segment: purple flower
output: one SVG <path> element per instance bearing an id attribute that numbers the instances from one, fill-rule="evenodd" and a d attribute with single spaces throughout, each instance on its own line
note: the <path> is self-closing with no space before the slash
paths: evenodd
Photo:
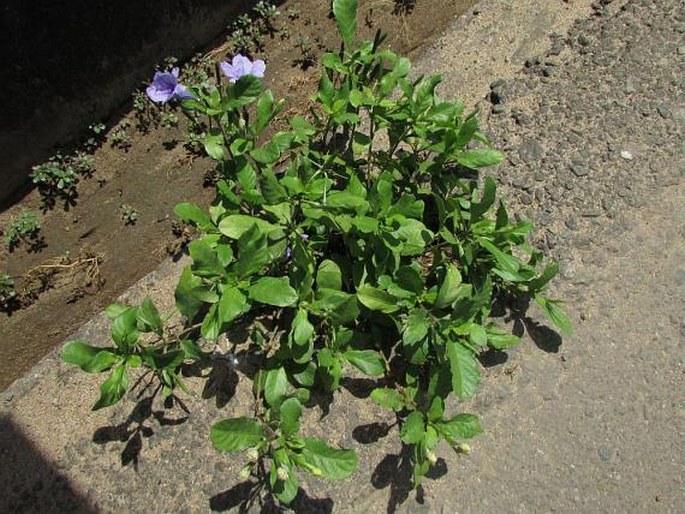
<path id="1" fill-rule="evenodd" d="M 179 68 L 175 67 L 169 72 L 156 72 L 152 82 L 146 91 L 147 95 L 153 102 L 160 103 L 165 103 L 174 99 L 184 100 L 195 98 L 185 87 L 178 83 Z"/>
<path id="2" fill-rule="evenodd" d="M 256 60 L 253 62 L 248 58 L 239 54 L 238 54 L 233 57 L 231 65 L 225 61 L 220 62 L 220 67 L 222 71 L 228 78 L 230 82 L 236 82 L 241 77 L 247 75 L 252 75 L 259 78 L 264 78 L 265 64 L 263 60 Z"/>

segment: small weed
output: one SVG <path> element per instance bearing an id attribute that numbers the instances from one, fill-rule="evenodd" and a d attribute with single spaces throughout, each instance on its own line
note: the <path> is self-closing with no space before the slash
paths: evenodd
<path id="1" fill-rule="evenodd" d="M 304 70 L 305 70 L 315 64 L 317 59 L 313 44 L 308 36 L 298 36 L 296 43 L 296 48 L 299 49 L 301 56 L 293 61 Z"/>
<path id="2" fill-rule="evenodd" d="M 239 53 L 250 54 L 254 51 L 258 51 L 263 50 L 265 37 L 267 35 L 272 37 L 276 33 L 275 22 L 280 13 L 274 5 L 267 1 L 263 0 L 256 4 L 251 13 L 241 15 L 232 23 L 228 26 L 230 35 L 228 39 L 231 49 L 235 53 Z"/>
<path id="3" fill-rule="evenodd" d="M 142 91 L 136 91 L 133 95 L 133 101 L 134 115 L 136 119 L 136 129 L 142 133 L 147 133 L 149 130 L 151 125 L 155 125 L 158 121 L 158 112 L 151 104 L 146 94 Z"/>
<path id="4" fill-rule="evenodd" d="M 89 130 L 91 131 L 91 135 L 87 138 L 84 144 L 84 148 L 89 152 L 92 152 L 98 148 L 104 139 L 106 127 L 104 123 L 99 122 L 89 125 Z"/>
<path id="5" fill-rule="evenodd" d="M 126 152 L 131 146 L 129 130 L 131 125 L 128 120 L 123 120 L 112 132 L 109 137 L 110 145 L 113 147 L 122 149 Z"/>
<path id="6" fill-rule="evenodd" d="M 0 274 L 0 311 L 5 312 L 12 312 L 16 307 L 18 297 L 13 279 L 10 275 L 2 273 L 4 274 Z"/>
<path id="7" fill-rule="evenodd" d="M 204 155 L 204 140 L 206 136 L 207 127 L 204 123 L 200 122 L 195 118 L 189 116 L 189 120 L 187 128 L 187 133 L 184 142 L 185 149 L 192 155 Z"/>
<path id="8" fill-rule="evenodd" d="M 253 9 L 253 13 L 256 19 L 266 30 L 269 34 L 273 35 L 275 32 L 274 24 L 277 18 L 282 13 L 272 4 L 268 1 L 262 0 L 257 3 Z"/>
<path id="9" fill-rule="evenodd" d="M 208 56 L 200 54 L 195 54 L 183 67 L 180 74 L 190 83 L 196 84 L 200 87 L 209 87 L 212 82 L 212 79 L 214 75 L 214 64 L 211 58 Z"/>
<path id="10" fill-rule="evenodd" d="M 74 205 L 77 194 L 78 173 L 70 163 L 68 159 L 64 159 L 59 153 L 47 162 L 33 167 L 30 175 L 34 184 L 36 184 L 39 190 L 43 204 L 44 211 L 53 208 L 58 198 L 64 201 L 65 210 Z"/>
<path id="11" fill-rule="evenodd" d="M 17 219 L 12 219 L 4 231 L 3 241 L 9 252 L 12 252 L 22 241 L 28 243 L 31 249 L 38 250 L 44 246 L 43 240 L 40 236 L 41 225 L 38 215 L 30 211 L 23 210 Z"/>
<path id="12" fill-rule="evenodd" d="M 121 204 L 120 206 L 121 214 L 121 218 L 125 225 L 134 225 L 138 219 L 138 214 L 136 210 L 131 206 L 127 204 Z"/>
<path id="13" fill-rule="evenodd" d="M 179 120 L 178 116 L 172 112 L 165 112 L 161 114 L 161 123 L 162 127 L 167 128 L 172 128 L 178 126 Z"/>
<path id="14" fill-rule="evenodd" d="M 92 156 L 82 151 L 77 151 L 74 155 L 70 156 L 66 159 L 76 172 L 78 174 L 82 176 L 89 177 L 93 176 L 94 168 L 94 160 Z"/>

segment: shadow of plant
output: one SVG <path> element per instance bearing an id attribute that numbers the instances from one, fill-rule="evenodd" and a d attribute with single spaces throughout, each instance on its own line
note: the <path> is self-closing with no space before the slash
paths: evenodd
<path id="1" fill-rule="evenodd" d="M 398 506 L 406 502 L 412 490 L 412 465 L 411 460 L 412 450 L 409 445 L 403 444 L 399 454 L 389 454 L 384 457 L 374 470 L 371 479 L 372 485 L 377 489 L 384 489 L 390 486 L 390 495 L 386 512 L 393 513 L 397 511 Z M 447 468 L 445 461 L 440 457 L 425 478 L 436 480 L 447 474 Z M 416 503 L 424 505 L 424 489 L 420 485 L 416 490 Z"/>
<path id="2" fill-rule="evenodd" d="M 296 496 L 288 508 L 277 505 L 269 491 L 265 481 L 257 480 L 251 480 L 237 484 L 229 489 L 213 496 L 210 500 L 210 509 L 214 511 L 223 512 L 235 509 L 241 513 L 258 511 L 263 514 L 278 513 L 290 511 L 308 513 L 316 513 L 329 514 L 333 512 L 334 502 L 328 498 L 310 498 L 303 488 L 299 488 Z"/>
<path id="3" fill-rule="evenodd" d="M 183 402 L 176 395 L 171 395 L 165 399 L 162 410 L 153 409 L 154 399 L 159 391 L 159 387 L 153 394 L 140 400 L 135 406 L 132 412 L 124 422 L 118 425 L 102 427 L 97 429 L 93 435 L 93 442 L 100 444 L 105 444 L 116 441 L 126 443 L 121 453 L 121 459 L 122 467 L 131 464 L 137 472 L 140 454 L 142 450 L 142 440 L 153 435 L 154 431 L 150 423 L 152 419 L 156 420 L 157 424 L 161 426 L 173 426 L 182 424 L 187 421 L 189 411 Z M 176 405 L 187 415 L 179 418 L 167 417 L 168 411 L 174 408 Z"/>

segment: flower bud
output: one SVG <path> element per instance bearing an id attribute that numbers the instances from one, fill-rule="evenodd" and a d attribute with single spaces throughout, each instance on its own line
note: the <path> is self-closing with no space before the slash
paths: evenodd
<path id="1" fill-rule="evenodd" d="M 437 457 L 434 452 L 430 450 L 426 450 L 426 457 L 428 461 L 429 461 L 431 465 L 435 465 L 437 462 Z"/>
<path id="2" fill-rule="evenodd" d="M 289 473 L 287 468 L 285 467 L 279 467 L 277 471 L 277 475 L 278 479 L 282 481 L 286 481 L 289 477 Z"/>
<path id="3" fill-rule="evenodd" d="M 468 444 L 464 443 L 457 443 L 459 444 L 455 445 L 455 450 L 459 453 L 470 454 L 471 450 L 470 446 Z"/>
<path id="4" fill-rule="evenodd" d="M 239 474 L 239 478 L 242 480 L 247 480 L 250 476 L 252 472 L 252 465 L 248 464 L 241 469 Z"/>
<path id="5" fill-rule="evenodd" d="M 251 461 L 255 461 L 259 458 L 259 454 L 256 448 L 249 448 L 246 454 L 247 458 Z"/>

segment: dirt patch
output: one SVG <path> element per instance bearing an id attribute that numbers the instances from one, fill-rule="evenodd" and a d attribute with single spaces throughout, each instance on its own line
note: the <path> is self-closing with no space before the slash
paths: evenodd
<path id="1" fill-rule="evenodd" d="M 79 180 L 77 196 L 66 211 L 60 203 L 40 217 L 45 247 L 33 252 L 27 244 L 21 244 L 10 254 L 5 247 L 0 252 L 0 272 L 14 276 L 22 307 L 10 314 L 0 313 L 0 349 L 5 357 L 0 365 L 0 390 L 5 388 L 93 314 L 100 311 L 130 285 L 153 269 L 172 252 L 177 251 L 187 236 L 178 226 L 172 210 L 175 204 L 185 200 L 207 205 L 213 197 L 213 187 L 203 187 L 204 176 L 213 168 L 212 162 L 190 155 L 184 145 L 184 120 L 175 128 L 150 127 L 146 132 L 138 131 L 135 113 L 131 110 L 115 123 L 102 146 L 94 152 L 94 173 Z M 265 85 L 286 101 L 285 116 L 306 112 L 309 98 L 319 80 L 318 57 L 325 49 L 338 49 L 339 39 L 326 2 L 307 0 L 280 4 L 273 35 L 266 38 L 264 49 L 254 54 L 268 62 Z M 372 0 L 360 3 L 360 38 L 371 38 L 378 28 L 389 33 L 387 45 L 406 56 L 426 45 L 475 1 L 432 0 L 424 2 Z M 99 256 L 97 280 L 81 273 L 62 274 L 56 267 L 44 281 L 35 282 L 36 270 L 47 270 L 50 263 L 74 261 L 86 254 Z M 35 189 L 17 204 L 0 214 L 0 227 L 4 227 L 24 209 L 41 212 L 41 197 Z M 208 54 L 219 60 L 227 58 L 226 46 L 213 48 Z M 135 212 L 135 224 L 125 214 Z"/>

